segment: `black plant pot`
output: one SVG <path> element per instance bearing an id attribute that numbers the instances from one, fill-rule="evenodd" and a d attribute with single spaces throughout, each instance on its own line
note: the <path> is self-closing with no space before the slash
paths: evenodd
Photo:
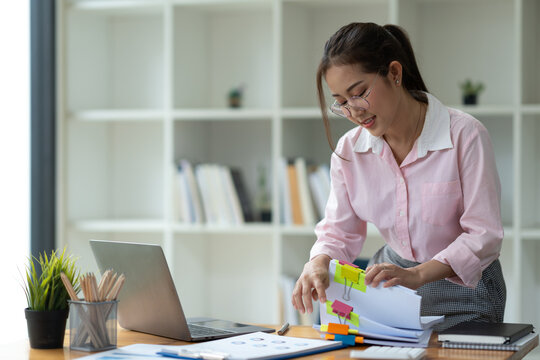
<path id="1" fill-rule="evenodd" d="M 69 313 L 69 309 L 52 311 L 37 311 L 26 308 L 25 311 L 25 315 L 27 322 L 28 333 L 31 347 L 34 348 L 43 349 L 62 348 L 64 343 L 64 337 L 67 319 Z"/>
<path id="2" fill-rule="evenodd" d="M 466 105 L 476 105 L 477 103 L 477 94 L 471 94 L 467 95 L 464 95 L 463 98 L 463 104 Z"/>

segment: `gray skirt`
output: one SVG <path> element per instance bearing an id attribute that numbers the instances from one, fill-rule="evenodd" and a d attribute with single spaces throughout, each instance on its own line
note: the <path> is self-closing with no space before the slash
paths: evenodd
<path id="1" fill-rule="evenodd" d="M 459 323 L 470 320 L 490 322 L 503 322 L 506 297 L 506 287 L 499 260 L 495 260 L 482 272 L 482 277 L 477 286 L 473 289 L 453 283 L 444 279 L 426 284 L 417 289 L 417 293 L 422 296 L 421 305 L 421 316 L 428 316 L 445 315 L 445 321 L 435 326 L 434 331 L 440 331 Z M 369 265 L 386 262 L 407 268 L 419 265 L 419 263 L 407 260 L 402 258 L 388 246 L 384 246 L 378 250 L 370 261 Z"/>

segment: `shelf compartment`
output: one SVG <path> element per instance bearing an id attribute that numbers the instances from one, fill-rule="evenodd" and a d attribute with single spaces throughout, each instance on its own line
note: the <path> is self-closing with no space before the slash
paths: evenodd
<path id="1" fill-rule="evenodd" d="M 241 172 L 247 195 L 247 200 L 255 212 L 255 200 L 258 193 L 258 186 L 259 168 L 264 167 L 266 174 L 266 187 L 271 199 L 272 183 L 272 163 L 270 154 L 272 154 L 272 139 L 269 135 L 272 131 L 272 123 L 268 121 L 247 121 L 243 120 L 213 121 L 178 121 L 174 123 L 174 141 L 175 145 L 173 159 L 177 164 L 184 160 L 190 162 L 194 172 L 199 164 L 215 164 L 237 169 Z"/>
<path id="2" fill-rule="evenodd" d="M 282 55 L 282 103 L 284 107 L 296 108 L 313 107 L 317 105 L 316 83 L 315 78 L 318 65 L 323 53 L 324 44 L 339 28 L 351 22 L 370 21 L 376 22 L 381 24 L 388 23 L 389 6 L 387 1 L 353 2 L 347 2 L 345 6 L 338 6 L 332 1 L 285 1 L 282 7 L 282 19 L 283 23 L 281 57 Z"/>
<path id="3" fill-rule="evenodd" d="M 210 236 L 206 235 L 180 235 L 176 234 L 173 253 L 175 258 L 174 277 L 178 292 L 187 316 L 199 316 L 203 315 L 219 318 L 233 318 L 241 322 L 252 322 L 254 318 L 264 323 L 271 323 L 276 315 L 276 296 L 275 287 L 268 284 L 276 284 L 274 272 L 270 270 L 274 266 L 272 254 L 274 250 L 272 236 L 260 236 L 256 238 L 249 234 L 241 235 L 235 234 Z M 239 256 L 232 256 L 231 250 Z"/>
<path id="4" fill-rule="evenodd" d="M 538 141 L 540 137 L 540 115 L 525 115 L 522 121 L 522 142 L 521 146 L 522 160 L 521 192 L 522 202 L 521 216 L 522 220 L 522 226 L 526 228 L 537 226 L 540 222 L 540 189 L 538 185 L 540 182 L 540 162 L 537 155 L 540 154 L 540 145 Z"/>
<path id="5" fill-rule="evenodd" d="M 104 5 L 100 7 L 100 2 L 95 4 L 100 11 L 93 11 L 87 8 L 93 6 L 94 2 L 84 1 L 65 12 L 68 31 L 64 33 L 66 43 L 65 60 L 67 67 L 66 97 L 67 111 L 72 112 L 99 109 L 154 109 L 163 107 L 164 80 L 163 75 L 164 64 L 163 39 L 163 7 L 157 7 L 150 12 L 147 8 L 148 2 L 140 2 L 143 6 L 132 5 L 139 2 L 126 2 L 126 7 L 131 10 L 113 8 L 123 2 L 113 1 L 110 8 Z"/>
<path id="6" fill-rule="evenodd" d="M 479 104 L 500 104 L 509 105 L 518 103 L 514 70 L 517 65 L 513 46 L 516 42 L 516 30 L 514 0 L 480 0 L 464 2 L 458 2 L 451 0 L 425 1 L 421 0 L 399 0 L 399 8 L 398 23 L 406 29 L 410 36 L 420 70 L 429 91 L 439 98 L 445 104 L 462 104 L 460 85 L 467 77 L 475 82 L 480 81 L 485 84 L 485 90 L 479 95 Z M 492 69 L 508 69 L 494 74 Z M 489 16 L 486 16 L 486 9 L 489 9 Z M 486 41 L 486 39 L 497 39 L 493 41 Z M 457 26 L 456 19 L 460 19 Z"/>
<path id="7" fill-rule="evenodd" d="M 270 3 L 264 6 L 257 2 L 250 7 L 243 2 L 241 7 L 234 3 L 217 6 L 186 6 L 178 5 L 174 6 L 173 51 L 174 61 L 173 79 L 174 93 L 173 100 L 175 108 L 185 108 L 220 109 L 228 107 L 228 94 L 234 87 L 243 86 L 242 107 L 249 109 L 272 109 L 274 100 L 273 24 L 272 8 Z"/>
<path id="8" fill-rule="evenodd" d="M 148 219 L 163 218 L 163 172 L 164 148 L 155 144 L 163 144 L 163 125 L 156 123 L 115 123 L 69 122 L 67 129 L 67 144 L 65 149 L 66 173 L 66 216 L 69 221 L 88 219 L 129 219 L 133 218 Z"/>

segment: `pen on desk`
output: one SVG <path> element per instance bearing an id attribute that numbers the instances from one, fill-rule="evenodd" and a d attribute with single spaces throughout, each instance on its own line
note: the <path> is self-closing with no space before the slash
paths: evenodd
<path id="1" fill-rule="evenodd" d="M 277 331 L 278 335 L 283 335 L 288 331 L 289 327 L 289 323 L 287 322 L 285 322 L 282 327 Z"/>

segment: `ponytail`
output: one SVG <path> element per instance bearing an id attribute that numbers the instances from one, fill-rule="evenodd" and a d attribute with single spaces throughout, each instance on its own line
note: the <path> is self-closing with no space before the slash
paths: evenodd
<path id="1" fill-rule="evenodd" d="M 410 91 L 419 91 L 428 92 L 427 88 L 423 80 L 418 67 L 410 40 L 404 29 L 396 25 L 390 25 L 384 25 L 383 27 L 394 40 L 400 45 L 401 49 L 404 53 L 402 57 L 403 61 L 402 66 L 404 67 L 403 76 L 403 83 L 406 89 Z"/>

